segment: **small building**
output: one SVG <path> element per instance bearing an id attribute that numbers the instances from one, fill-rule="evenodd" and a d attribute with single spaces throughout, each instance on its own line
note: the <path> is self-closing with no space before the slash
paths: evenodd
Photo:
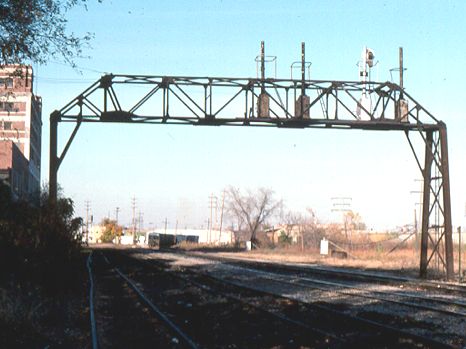
<path id="1" fill-rule="evenodd" d="M 83 233 L 83 238 L 82 236 L 83 241 L 87 242 L 91 244 L 96 243 L 101 243 L 102 241 L 102 236 L 105 230 L 105 226 L 103 225 L 91 225 L 93 226 L 89 226 L 89 231 L 87 235 L 85 231 Z"/>
<path id="2" fill-rule="evenodd" d="M 277 226 L 276 226 L 266 230 L 265 234 L 266 233 L 268 240 L 274 244 L 278 244 L 280 241 L 280 236 L 285 236 L 290 239 L 290 242 L 294 244 L 298 243 L 300 241 L 303 227 L 297 224 L 282 224 Z"/>

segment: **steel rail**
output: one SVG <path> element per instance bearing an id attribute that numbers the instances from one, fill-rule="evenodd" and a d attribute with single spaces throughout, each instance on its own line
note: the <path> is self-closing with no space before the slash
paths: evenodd
<path id="1" fill-rule="evenodd" d="M 113 268 L 133 289 L 146 304 L 148 306 L 177 334 L 179 335 L 188 346 L 194 349 L 199 349 L 198 345 L 186 334 L 173 322 L 153 303 L 149 300 L 139 287 L 135 284 L 133 280 L 128 277 L 117 268 Z"/>
<path id="2" fill-rule="evenodd" d="M 416 283 L 413 279 L 404 277 L 390 276 L 384 276 L 374 273 L 360 273 L 352 271 L 336 270 L 314 267 L 305 266 L 307 269 L 295 269 L 301 271 L 312 272 L 316 270 L 325 272 L 325 276 L 328 276 L 329 272 L 335 275 L 343 274 L 345 276 L 349 275 L 356 276 L 360 279 L 369 280 L 373 283 L 374 279 L 379 279 L 386 282 L 388 281 L 392 282 L 396 281 L 405 283 L 409 286 L 426 286 L 435 288 L 437 290 L 442 290 L 442 286 L 437 283 L 430 283 L 423 281 L 420 283 Z M 396 292 L 379 291 L 373 290 L 368 292 L 378 293 L 380 294 L 389 295 L 393 294 L 402 297 L 418 299 L 425 301 L 432 301 L 444 304 L 466 308 L 466 302 L 456 301 L 437 297 L 407 294 Z M 298 276 L 303 280 L 325 284 L 325 283 L 346 288 L 350 288 L 367 291 L 367 290 L 360 287 L 319 280 L 309 279 L 309 278 Z M 454 291 L 464 293 L 466 294 L 466 289 L 463 285 L 458 288 L 452 288 L 453 285 L 447 284 L 444 286 L 446 291 Z M 466 316 L 466 313 L 460 312 L 455 314 L 457 315 Z M 239 261 L 246 261 L 244 260 L 236 260 Z M 255 260 L 253 263 L 257 263 Z M 263 263 L 267 264 L 269 263 L 265 262 Z"/>
<path id="3" fill-rule="evenodd" d="M 144 293 L 136 284 L 134 281 L 122 272 L 117 267 L 113 267 L 113 269 L 135 292 L 138 296 L 158 317 L 160 319 L 186 343 L 190 348 L 195 349 L 199 349 L 199 346 L 185 333 L 158 308 Z M 110 262 L 102 252 L 101 253 L 105 259 L 107 263 L 111 266 Z"/>
<path id="4" fill-rule="evenodd" d="M 388 325 L 371 320 L 358 316 L 344 313 L 344 312 L 336 310 L 332 307 L 313 303 L 306 303 L 313 307 L 330 312 L 341 317 L 347 318 L 364 323 L 371 326 L 399 335 L 402 335 L 429 345 L 433 348 L 454 348 L 456 347 L 439 341 L 434 339 L 413 333 Z M 285 296 L 255 288 L 250 285 L 246 285 L 223 279 L 223 278 L 200 272 L 199 271 L 195 272 L 192 273 L 198 273 L 203 276 L 210 278 L 223 283 L 245 289 L 252 290 L 273 296 L 274 297 L 279 297 L 285 299 L 291 298 Z M 290 284 L 292 283 L 279 280 L 273 280 L 283 283 Z M 233 265 L 233 267 L 244 269 L 248 269 L 246 268 L 240 267 Z M 252 271 L 256 272 L 258 271 L 253 269 Z M 292 284 L 297 286 L 296 282 Z"/>
<path id="5" fill-rule="evenodd" d="M 92 270 L 92 255 L 93 251 L 91 251 L 89 255 L 86 263 L 89 277 L 89 302 L 90 322 L 91 326 L 92 348 L 94 349 L 98 349 L 97 327 L 95 319 L 94 296 L 94 284 Z"/>
<path id="6" fill-rule="evenodd" d="M 373 327 L 399 336 L 401 335 L 428 345 L 431 348 L 443 348 L 456 349 L 456 347 L 436 340 L 428 337 L 423 336 L 400 329 L 395 327 L 371 320 L 339 311 L 330 306 L 325 306 L 321 304 L 307 303 L 312 307 L 331 313 L 337 316 L 359 322 Z M 231 281 L 210 276 L 225 283 L 233 286 L 250 290 L 253 290 L 276 297 L 289 298 L 284 296 L 278 295 L 274 293 L 262 290 L 259 290 L 250 285 L 239 284 Z"/>
<path id="7" fill-rule="evenodd" d="M 267 275 L 267 279 L 287 284 L 289 284 L 327 291 L 331 291 L 337 293 L 356 297 L 379 300 L 405 306 L 442 313 L 453 316 L 466 317 L 466 312 L 460 312 L 443 309 L 410 302 L 400 301 L 382 297 L 373 296 L 369 294 L 361 294 L 333 289 L 326 287 L 309 286 L 307 283 L 311 283 L 329 286 L 333 286 L 361 291 L 369 293 L 377 294 L 390 295 L 386 292 L 372 290 L 368 290 L 358 287 L 339 283 L 320 280 L 315 280 L 301 277 L 297 277 L 297 281 L 292 281 L 285 279 L 277 274 L 249 268 L 233 266 L 243 270 L 247 270 L 257 274 Z M 427 298 L 420 296 L 413 296 L 413 298 L 417 298 L 426 301 L 431 301 L 434 299 Z M 462 307 L 466 306 L 464 303 L 455 304 L 451 302 L 448 302 L 449 305 L 456 305 Z M 404 297 L 408 297 L 410 296 L 397 293 L 391 293 Z M 300 282 L 301 280 L 306 283 Z"/>
<path id="8" fill-rule="evenodd" d="M 208 259 L 221 261 L 227 263 L 250 263 L 280 269 L 291 270 L 299 272 L 313 273 L 328 276 L 329 274 L 338 275 L 345 277 L 355 277 L 364 280 L 368 280 L 372 282 L 377 281 L 390 284 L 397 283 L 401 283 L 409 287 L 421 287 L 438 291 L 451 292 L 456 292 L 466 297 L 466 286 L 457 283 L 441 281 L 437 281 L 421 280 L 406 276 L 386 275 L 368 271 L 357 271 L 338 268 L 326 267 L 314 265 L 298 264 L 285 262 L 278 265 L 274 262 L 263 260 L 255 260 L 227 257 L 211 256 L 201 255 L 178 251 L 180 253 L 192 256 L 198 258 Z M 462 306 L 466 303 L 462 302 L 458 304 Z"/>
<path id="9" fill-rule="evenodd" d="M 395 291 L 392 292 L 388 291 L 382 291 L 372 290 L 368 291 L 361 287 L 353 286 L 346 284 L 342 284 L 330 282 L 319 280 L 319 282 L 324 283 L 332 284 L 338 286 L 346 288 L 358 289 L 358 290 L 381 294 L 388 295 L 396 295 L 402 297 L 410 298 L 414 299 L 418 299 L 422 301 L 433 301 L 438 303 L 466 308 L 466 302 L 451 300 L 446 299 L 433 296 L 428 296 L 418 295 L 406 293 L 402 293 Z M 302 280 L 313 282 L 317 282 L 317 280 L 307 278 L 303 276 Z M 466 312 L 459 312 L 458 315 L 466 316 Z"/>
<path id="10" fill-rule="evenodd" d="M 191 284 L 192 285 L 205 291 L 209 292 L 214 295 L 220 295 L 226 298 L 236 301 L 267 314 L 272 316 L 280 320 L 287 322 L 305 329 L 313 331 L 318 334 L 332 339 L 342 343 L 346 342 L 345 340 L 336 336 L 331 333 L 321 330 L 313 326 L 311 326 L 301 321 L 293 319 L 289 317 L 284 315 L 278 314 L 265 308 L 252 303 L 246 301 L 246 300 L 218 290 L 213 290 L 210 286 L 202 284 L 198 282 L 176 274 L 169 274 L 178 279 Z M 133 259 L 143 264 L 152 268 L 156 266 L 159 270 L 163 270 L 162 266 L 157 266 L 153 263 L 150 263 L 147 259 L 141 259 L 135 258 Z M 193 271 L 189 272 L 199 275 L 205 276 L 205 274 Z M 152 262 L 157 260 L 151 259 Z"/>

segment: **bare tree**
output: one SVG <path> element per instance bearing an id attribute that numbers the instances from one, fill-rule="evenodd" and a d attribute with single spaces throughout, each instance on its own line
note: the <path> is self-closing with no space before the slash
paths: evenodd
<path id="1" fill-rule="evenodd" d="M 244 225 L 253 244 L 258 245 L 257 233 L 258 233 L 262 225 L 271 217 L 281 209 L 282 201 L 274 198 L 274 192 L 270 189 L 264 188 L 260 188 L 255 191 L 248 190 L 244 195 L 238 188 L 230 187 L 226 190 L 227 207 L 230 217 L 238 221 L 238 229 L 240 230 Z"/>

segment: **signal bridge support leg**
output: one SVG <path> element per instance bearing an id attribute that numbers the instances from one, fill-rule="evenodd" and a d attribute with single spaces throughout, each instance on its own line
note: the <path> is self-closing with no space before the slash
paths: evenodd
<path id="1" fill-rule="evenodd" d="M 53 112 L 50 116 L 50 138 L 49 161 L 49 199 L 52 203 L 56 203 L 57 198 L 58 186 L 57 178 L 58 170 L 57 144 L 59 115 L 57 112 Z"/>
<path id="2" fill-rule="evenodd" d="M 423 190 L 422 225 L 420 265 L 420 278 L 426 278 L 429 264 L 433 263 L 432 258 L 436 253 L 441 260 L 446 272 L 446 278 L 450 280 L 454 278 L 454 266 L 452 232 L 451 205 L 447 135 L 446 125 L 440 121 L 440 127 L 436 130 L 427 130 L 425 141 L 425 154 L 423 174 L 424 185 Z M 432 165 L 439 170 L 440 178 L 435 176 L 434 180 L 438 181 L 440 179 L 440 188 L 442 195 L 441 201 L 439 193 L 434 192 L 432 185 L 433 180 L 432 175 Z M 429 228 L 438 229 L 443 229 L 440 235 L 437 242 L 429 232 Z M 438 208 L 439 213 L 443 218 L 443 224 L 434 222 L 435 218 L 434 210 Z M 438 132 L 440 147 L 440 150 L 434 142 L 434 132 Z M 429 242 L 432 246 L 432 251 L 429 257 Z M 445 255 L 441 255 L 442 251 L 442 238 Z M 435 200 L 431 203 L 431 196 Z"/>
<path id="3" fill-rule="evenodd" d="M 441 172 L 443 179 L 443 195 L 444 217 L 444 230 L 446 267 L 447 279 L 454 279 L 454 266 L 453 247 L 452 230 L 451 207 L 450 187 L 449 172 L 447 133 L 446 125 L 442 122 L 441 127 L 439 131 L 441 151 Z"/>

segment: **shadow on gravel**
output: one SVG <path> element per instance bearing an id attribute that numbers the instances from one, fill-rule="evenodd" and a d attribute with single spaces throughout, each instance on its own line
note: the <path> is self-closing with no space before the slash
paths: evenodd
<path id="1" fill-rule="evenodd" d="M 223 268 L 217 263 L 189 265 L 182 254 L 175 256 L 176 252 L 209 252 L 215 260 L 215 252 L 232 252 L 231 248 L 212 248 L 155 250 L 144 248 L 118 248 L 106 250 L 110 260 L 120 253 L 133 257 L 150 256 L 140 277 L 157 302 L 169 313 L 189 324 L 185 330 L 203 341 L 206 347 L 227 347 L 232 343 L 241 344 L 237 347 L 251 347 L 250 337 L 258 344 L 257 348 L 273 347 L 294 348 L 305 347 L 380 348 L 417 348 L 421 344 L 389 330 L 382 330 L 376 326 L 345 317 L 344 314 L 362 317 L 367 320 L 387 325 L 434 339 L 437 343 L 424 342 L 422 347 L 443 347 L 443 343 L 463 347 L 466 342 L 462 319 L 449 319 L 448 324 L 440 319 L 447 317 L 425 309 L 403 306 L 370 297 L 365 299 L 362 291 L 369 286 L 373 287 L 378 284 L 383 291 L 383 282 L 371 283 L 372 279 L 358 279 L 351 275 L 332 275 L 324 269 L 348 271 L 364 271 L 376 274 L 387 274 L 400 276 L 398 293 L 400 297 L 413 291 L 403 285 L 403 277 L 407 276 L 402 270 L 398 273 L 385 269 L 322 266 L 318 276 L 309 269 L 299 267 L 307 264 L 286 265 L 277 261 L 267 263 L 251 260 L 231 261 L 227 264 L 246 267 L 244 271 Z M 314 288 L 302 281 L 289 284 L 276 282 L 245 271 L 250 267 L 266 272 L 272 272 L 288 276 L 292 282 L 299 275 L 323 281 Z M 255 305 L 304 324 L 306 329 L 260 312 L 256 308 L 245 305 L 242 301 Z M 326 342 L 310 330 L 315 327 L 333 334 L 341 340 Z M 330 283 L 336 281 L 361 289 L 357 293 Z M 206 285 L 210 291 L 199 289 L 191 281 Z M 221 294 L 233 295 L 243 301 L 229 299 Z M 184 276 L 182 280 L 175 279 L 171 275 Z M 247 288 L 233 284 L 244 284 Z M 361 297 L 354 295 L 360 293 Z"/>

